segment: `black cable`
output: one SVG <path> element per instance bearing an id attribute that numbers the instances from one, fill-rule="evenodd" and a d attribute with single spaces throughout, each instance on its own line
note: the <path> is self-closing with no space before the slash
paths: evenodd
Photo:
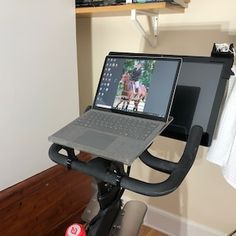
<path id="1" fill-rule="evenodd" d="M 235 230 L 228 235 L 228 236 L 232 236 L 236 234 L 236 230 Z"/>

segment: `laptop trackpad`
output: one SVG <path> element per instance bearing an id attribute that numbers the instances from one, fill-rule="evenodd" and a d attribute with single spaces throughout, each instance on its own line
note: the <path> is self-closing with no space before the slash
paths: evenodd
<path id="1" fill-rule="evenodd" d="M 115 136 L 110 135 L 96 132 L 92 131 L 87 131 L 76 140 L 77 141 L 81 144 L 83 145 L 90 146 L 97 149 L 104 149 L 108 147 L 116 138 Z"/>

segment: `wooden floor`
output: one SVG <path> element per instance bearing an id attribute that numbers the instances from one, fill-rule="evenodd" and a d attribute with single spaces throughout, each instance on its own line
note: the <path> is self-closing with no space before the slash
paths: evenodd
<path id="1" fill-rule="evenodd" d="M 148 227 L 143 225 L 141 228 L 140 235 L 141 236 L 169 236 L 167 235 L 162 233 Z"/>

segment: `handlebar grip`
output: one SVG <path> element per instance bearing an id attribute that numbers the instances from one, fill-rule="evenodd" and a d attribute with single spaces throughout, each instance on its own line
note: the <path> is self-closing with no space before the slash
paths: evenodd
<path id="1" fill-rule="evenodd" d="M 106 182 L 110 183 L 114 185 L 117 185 L 117 176 L 115 173 L 109 172 L 107 171 L 106 164 L 108 165 L 109 161 L 103 159 L 103 162 L 99 162 L 101 161 L 95 159 L 92 161 L 87 163 L 83 161 L 77 159 L 75 155 L 73 156 L 74 160 L 71 163 L 70 168 L 84 173 Z M 49 156 L 51 160 L 57 163 L 66 167 L 69 167 L 67 166 L 67 162 L 68 156 L 59 153 L 61 149 L 65 149 L 67 152 L 71 149 L 57 144 L 52 144 L 50 148 L 49 149 Z"/>
<path id="2" fill-rule="evenodd" d="M 160 171 L 167 174 L 171 174 L 176 167 L 177 165 L 177 163 L 176 163 L 153 156 L 148 150 L 145 150 L 139 157 L 142 162 L 153 169 Z"/>
<path id="3" fill-rule="evenodd" d="M 195 159 L 197 152 L 198 148 L 200 144 L 203 131 L 202 127 L 198 126 L 193 126 L 190 132 L 190 134 L 182 156 L 178 163 L 169 162 L 164 160 L 158 159 L 158 163 L 161 163 L 163 161 L 163 166 L 166 166 L 166 170 L 171 171 L 170 176 L 164 181 L 160 183 L 148 183 L 135 179 L 128 177 L 123 177 L 121 181 L 121 186 L 126 189 L 142 194 L 149 196 L 161 196 L 170 193 L 176 189 L 180 185 L 190 169 Z M 155 161 L 154 157 L 150 153 L 150 163 L 153 162 L 152 168 L 155 167 Z M 168 164 L 171 164 L 171 167 L 168 167 Z M 166 173 L 168 171 L 162 171 Z M 144 155 L 148 156 L 147 153 Z"/>

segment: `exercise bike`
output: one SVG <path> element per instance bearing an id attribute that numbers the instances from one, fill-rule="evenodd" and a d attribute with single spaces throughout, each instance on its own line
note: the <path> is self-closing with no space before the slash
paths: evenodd
<path id="1" fill-rule="evenodd" d="M 184 64 L 183 65 L 185 74 L 180 76 L 180 94 L 177 93 L 173 103 L 172 110 L 174 121 L 163 135 L 185 141 L 186 143 L 185 148 L 179 162 L 174 162 L 166 160 L 153 156 L 147 148 L 139 157 L 143 164 L 157 171 L 168 174 L 168 178 L 162 182 L 156 183 L 148 183 L 141 180 L 130 177 L 130 172 L 131 166 L 124 165 L 123 163 L 109 160 L 96 156 L 88 161 L 82 161 L 79 156 L 75 156 L 75 151 L 71 148 L 54 143 L 49 150 L 49 156 L 51 160 L 69 169 L 73 169 L 86 174 L 94 178 L 92 185 L 93 191 L 93 195 L 90 202 L 84 212 L 82 218 L 85 223 L 86 233 L 89 236 L 138 236 L 143 220 L 148 207 L 143 203 L 138 201 L 130 201 L 123 205 L 122 196 L 126 189 L 147 196 L 157 197 L 166 195 L 177 189 L 184 179 L 192 166 L 196 157 L 199 145 L 210 146 L 220 108 L 233 62 L 232 58 L 200 57 L 196 57 L 182 56 Z M 211 65 L 212 71 L 215 65 L 222 65 L 221 71 L 218 71 L 219 77 L 214 74 L 215 78 L 210 77 L 209 73 L 205 76 L 201 66 L 206 66 Z M 186 69 L 190 64 L 193 78 L 187 76 Z M 212 103 L 203 102 L 210 97 L 212 98 Z M 197 78 L 193 77 L 201 71 L 201 76 Z M 64 150 L 67 154 L 62 154 L 60 150 Z M 193 91 L 197 93 L 191 98 Z M 209 91 L 206 88 L 212 87 Z M 215 89 L 212 88 L 215 83 Z"/>

